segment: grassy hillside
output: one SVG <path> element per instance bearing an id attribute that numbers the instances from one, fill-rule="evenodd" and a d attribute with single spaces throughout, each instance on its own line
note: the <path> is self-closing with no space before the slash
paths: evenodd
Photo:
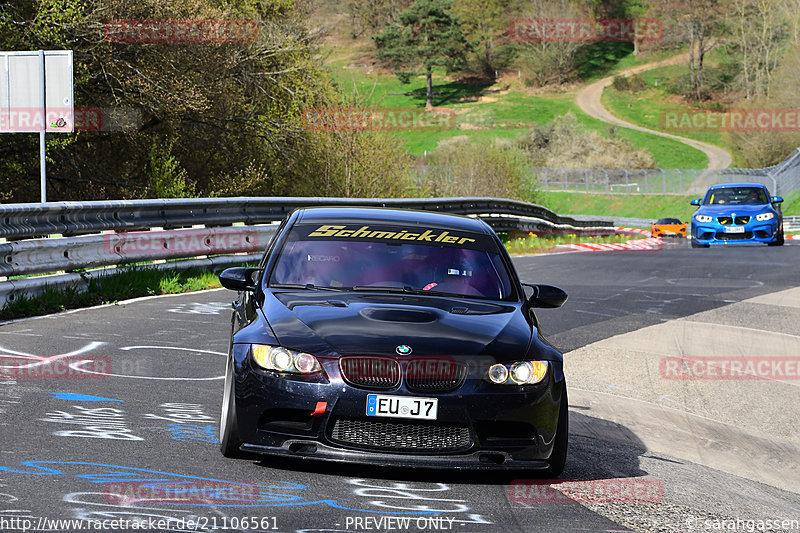
<path id="1" fill-rule="evenodd" d="M 503 78 L 496 83 L 478 82 L 472 83 L 448 79 L 441 70 L 435 78 L 434 106 L 453 108 L 456 114 L 456 128 L 439 131 L 405 131 L 399 133 L 407 149 L 413 156 L 421 156 L 427 151 L 432 151 L 441 140 L 457 136 L 512 139 L 536 124 L 544 124 L 570 112 L 576 115 L 579 124 L 589 130 L 595 130 L 607 136 L 610 126 L 581 112 L 575 103 L 575 92 L 537 91 L 524 87 L 514 76 Z M 424 108 L 425 96 L 425 81 L 423 77 L 413 78 L 409 84 L 403 85 L 393 74 L 354 65 L 345 60 L 328 62 L 331 75 L 342 92 L 357 95 L 369 105 L 386 108 Z M 614 134 L 628 140 L 636 147 L 650 152 L 661 168 L 705 168 L 708 158 L 702 153 L 676 141 L 617 127 Z"/>
<path id="2" fill-rule="evenodd" d="M 539 194 L 536 202 L 560 214 L 576 214 L 657 219 L 663 217 L 675 217 L 687 222 L 696 208 L 689 203 L 694 196 L 606 195 L 592 195 L 588 194 L 551 192 Z M 782 207 L 785 216 L 800 216 L 800 189 L 786 195 Z"/>
<path id="3" fill-rule="evenodd" d="M 570 193 L 551 193 L 541 193 L 539 203 L 560 214 L 576 214 L 644 218 L 678 217 L 683 221 L 687 221 L 696 208 L 689 203 L 692 197 L 676 196 L 624 195 L 594 195 Z"/>

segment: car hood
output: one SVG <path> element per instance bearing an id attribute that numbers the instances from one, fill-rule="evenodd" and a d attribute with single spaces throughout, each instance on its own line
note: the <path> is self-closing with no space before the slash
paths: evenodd
<path id="1" fill-rule="evenodd" d="M 415 355 L 490 355 L 503 359 L 519 357 L 528 351 L 534 329 L 527 321 L 520 309 L 521 303 L 496 303 L 444 297 L 364 293 L 342 293 L 307 291 L 272 292 L 266 291 L 262 310 L 278 342 L 283 346 L 324 356 L 356 354 L 395 355 L 398 345 L 409 345 Z"/>
<path id="2" fill-rule="evenodd" d="M 717 205 L 701 206 L 695 214 L 699 213 L 711 216 L 720 216 L 729 215 L 732 213 L 736 213 L 737 215 L 754 216 L 760 213 L 774 210 L 770 204 L 733 204 L 729 205 L 723 204 L 721 205 Z"/>

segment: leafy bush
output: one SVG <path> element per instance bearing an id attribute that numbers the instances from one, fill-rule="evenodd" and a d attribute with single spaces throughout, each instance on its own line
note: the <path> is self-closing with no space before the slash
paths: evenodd
<path id="1" fill-rule="evenodd" d="M 528 161 L 524 152 L 508 142 L 475 140 L 463 136 L 449 139 L 440 143 L 436 150 L 427 157 L 425 171 L 417 179 L 415 186 L 411 192 L 415 195 L 441 197 L 457 196 L 496 197 L 523 199 L 522 185 L 528 182 Z M 528 200 L 531 196 L 527 191 L 524 197 Z"/>
<path id="2" fill-rule="evenodd" d="M 612 85 L 614 89 L 621 92 L 628 91 L 630 86 L 628 78 L 623 76 L 615 76 Z"/>
<path id="3" fill-rule="evenodd" d="M 614 137 L 615 130 L 608 130 L 609 137 L 604 137 L 598 132 L 584 130 L 578 123 L 576 118 L 571 112 L 564 116 L 558 118 L 546 126 L 536 126 L 521 135 L 516 142 L 517 146 L 526 152 L 531 163 L 535 166 L 559 168 L 655 168 L 656 164 L 651 154 L 643 150 L 637 150 L 628 140 Z"/>

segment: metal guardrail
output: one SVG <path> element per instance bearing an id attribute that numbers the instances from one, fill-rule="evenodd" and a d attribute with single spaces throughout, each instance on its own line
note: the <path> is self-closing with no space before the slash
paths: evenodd
<path id="1" fill-rule="evenodd" d="M 783 220 L 784 227 L 784 231 L 800 231 L 800 216 L 786 216 Z"/>
<path id="2" fill-rule="evenodd" d="M 560 216 L 542 206 L 513 200 L 489 198 L 384 199 L 318 198 L 213 198 L 128 201 L 80 202 L 0 205 L 0 275 L 5 277 L 52 273 L 56 274 L 44 276 L 0 280 L 0 306 L 22 294 L 31 295 L 42 292 L 47 287 L 85 287 L 89 278 L 115 272 L 114 268 L 82 272 L 75 271 L 146 262 L 179 259 L 155 267 L 178 269 L 199 267 L 217 269 L 258 259 L 275 232 L 279 221 L 295 208 L 311 206 L 349 206 L 386 207 L 446 212 L 480 217 L 497 231 L 530 230 L 551 232 L 597 233 L 613 229 L 609 221 L 576 219 Z"/>
<path id="3" fill-rule="evenodd" d="M 276 225 L 256 225 L 214 228 L 112 233 L 63 238 L 22 240 L 0 244 L 0 276 L 39 274 L 57 271 L 82 269 L 168 259 L 240 253 L 256 253 L 263 250 L 276 231 Z"/>
<path id="4" fill-rule="evenodd" d="M 70 202 L 39 204 L 12 204 L 0 205 L 0 238 L 17 239 L 56 234 L 68 236 L 113 231 L 133 231 L 158 227 L 168 229 L 202 224 L 206 226 L 221 226 L 243 222 L 247 225 L 262 224 L 281 220 L 296 207 L 329 206 L 348 206 L 381 207 L 438 211 L 464 215 L 501 214 L 538 218 L 548 222 L 571 225 L 577 227 L 591 227 L 592 223 L 562 217 L 542 206 L 519 201 L 493 198 L 376 199 L 334 198 L 222 198 L 81 202 Z"/>

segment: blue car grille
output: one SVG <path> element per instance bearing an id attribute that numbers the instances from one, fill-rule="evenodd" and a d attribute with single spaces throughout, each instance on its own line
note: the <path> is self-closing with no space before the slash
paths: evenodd
<path id="1" fill-rule="evenodd" d="M 733 233 L 724 233 L 720 232 L 716 234 L 716 239 L 721 240 L 748 240 L 753 238 L 753 232 Z"/>
<path id="2" fill-rule="evenodd" d="M 448 425 L 432 423 L 408 422 L 393 422 L 340 418 L 335 418 L 330 438 L 332 441 L 367 449 L 419 452 L 464 450 L 472 447 L 473 441 L 469 428 L 465 426 Z"/>
<path id="3" fill-rule="evenodd" d="M 730 216 L 721 216 L 716 218 L 720 225 L 729 225 L 733 224 L 738 225 L 745 225 L 750 221 L 751 217 L 749 216 L 736 216 L 735 218 Z"/>

